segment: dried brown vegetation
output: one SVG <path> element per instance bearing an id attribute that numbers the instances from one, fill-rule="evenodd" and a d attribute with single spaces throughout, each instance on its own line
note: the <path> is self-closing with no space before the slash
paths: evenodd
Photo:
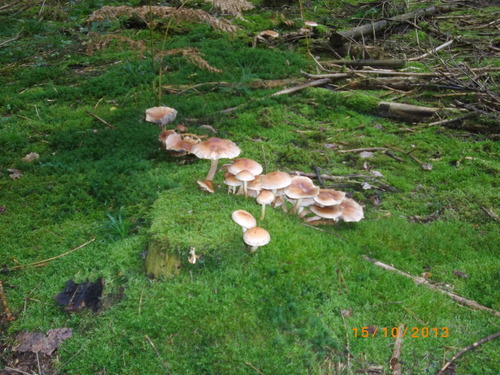
<path id="1" fill-rule="evenodd" d="M 217 18 L 202 10 L 197 9 L 179 8 L 160 6 L 144 6 L 140 7 L 120 6 L 104 6 L 91 14 L 88 18 L 86 22 L 98 22 L 106 20 L 112 20 L 126 17 L 136 19 L 145 24 L 149 27 L 154 28 L 159 24 L 168 19 L 177 24 L 184 22 L 192 22 L 197 23 L 206 22 L 212 27 L 217 30 L 234 34 L 238 28 L 230 22 L 226 20 Z"/>

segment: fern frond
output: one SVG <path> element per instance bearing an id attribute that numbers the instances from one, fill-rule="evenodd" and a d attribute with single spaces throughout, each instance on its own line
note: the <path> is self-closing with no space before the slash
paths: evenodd
<path id="1" fill-rule="evenodd" d="M 223 72 L 223 71 L 212 66 L 205 60 L 201 57 L 201 53 L 198 49 L 189 47 L 187 48 L 180 48 L 162 51 L 156 55 L 163 56 L 181 55 L 189 62 L 203 70 L 206 70 L 212 72 L 219 73 Z"/>
<path id="2" fill-rule="evenodd" d="M 232 24 L 227 20 L 214 17 L 202 10 L 196 9 L 182 8 L 178 9 L 173 7 L 157 6 L 144 6 L 140 7 L 120 6 L 104 6 L 97 10 L 90 15 L 87 20 L 89 22 L 97 22 L 105 20 L 110 20 L 117 19 L 121 17 L 137 18 L 149 26 L 154 28 L 159 23 L 172 17 L 172 21 L 176 23 L 187 22 L 191 22 L 200 23 L 205 22 L 215 29 L 233 34 L 237 31 L 238 27 Z"/>
<path id="3" fill-rule="evenodd" d="M 214 7 L 222 12 L 227 13 L 233 17 L 242 18 L 242 11 L 249 10 L 254 8 L 253 4 L 245 0 L 204 0 L 207 2 L 211 3 Z"/>

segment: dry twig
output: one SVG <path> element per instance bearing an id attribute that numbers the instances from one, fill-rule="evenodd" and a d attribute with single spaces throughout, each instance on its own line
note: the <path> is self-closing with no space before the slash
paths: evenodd
<path id="1" fill-rule="evenodd" d="M 429 283 L 429 281 L 422 277 L 416 277 L 412 275 L 405 272 L 399 270 L 389 265 L 385 264 L 367 256 L 363 256 L 363 259 L 367 260 L 371 262 L 377 266 L 382 268 L 399 274 L 403 276 L 411 279 L 418 285 L 424 285 L 430 289 L 435 290 L 443 294 L 445 294 L 455 301 L 459 303 L 474 309 L 486 311 L 492 313 L 496 316 L 500 316 L 500 312 L 482 305 L 472 300 L 467 299 L 456 294 L 448 291 L 437 285 Z"/>
<path id="2" fill-rule="evenodd" d="M 456 360 L 466 353 L 466 352 L 476 348 L 477 347 L 482 344 L 497 338 L 500 337 L 500 332 L 496 332 L 498 333 L 493 334 L 474 343 L 465 348 L 458 353 L 449 361 L 445 364 L 437 374 L 438 375 L 442 375 L 447 368 Z"/>

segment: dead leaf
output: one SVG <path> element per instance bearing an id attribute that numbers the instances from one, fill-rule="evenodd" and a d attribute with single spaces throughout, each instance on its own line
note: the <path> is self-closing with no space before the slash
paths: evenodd
<path id="1" fill-rule="evenodd" d="M 11 173 L 9 176 L 12 179 L 17 179 L 23 176 L 23 173 L 19 170 L 11 168 L 6 170 Z"/>
<path id="2" fill-rule="evenodd" d="M 367 182 L 363 182 L 361 185 L 364 190 L 368 190 L 373 188 L 372 185 L 371 185 Z"/>
<path id="3" fill-rule="evenodd" d="M 384 177 L 383 174 L 375 170 L 371 170 L 370 173 L 371 176 L 376 177 Z"/>
<path id="4" fill-rule="evenodd" d="M 39 159 L 40 155 L 38 153 L 32 152 L 30 153 L 29 153 L 23 158 L 22 159 L 23 162 L 32 162 L 38 159 Z"/>
<path id="5" fill-rule="evenodd" d="M 340 310 L 342 317 L 351 317 L 353 313 L 353 309 L 351 308 L 348 309 L 344 310 L 340 309 L 342 310 Z"/>
<path id="6" fill-rule="evenodd" d="M 368 151 L 363 151 L 358 155 L 362 158 L 371 158 L 375 156 L 376 155 L 372 152 Z"/>
<path id="7" fill-rule="evenodd" d="M 463 272 L 462 272 L 458 270 L 454 270 L 453 272 L 455 275 L 459 277 L 468 279 L 469 277 L 468 275 Z"/>
<path id="8" fill-rule="evenodd" d="M 428 163 L 423 163 L 421 166 L 423 170 L 425 170 L 429 171 L 433 169 L 433 168 L 432 164 Z"/>
<path id="9" fill-rule="evenodd" d="M 64 341 L 72 336 L 72 330 L 68 328 L 61 328 L 57 329 L 51 329 L 45 334 L 40 332 L 30 333 L 26 331 L 18 335 L 16 339 L 19 343 L 13 350 L 20 352 L 27 352 L 27 351 L 35 353 L 41 352 L 47 355 L 51 355 L 59 346 Z"/>
<path id="10" fill-rule="evenodd" d="M 195 248 L 191 246 L 190 248 L 188 260 L 190 262 L 188 263 L 195 264 L 197 260 L 202 256 L 195 253 Z"/>
<path id="11" fill-rule="evenodd" d="M 206 129 L 210 131 L 215 134 L 217 133 L 217 130 L 212 127 L 213 126 L 207 125 L 203 125 L 199 126 L 199 128 L 204 129 Z"/>

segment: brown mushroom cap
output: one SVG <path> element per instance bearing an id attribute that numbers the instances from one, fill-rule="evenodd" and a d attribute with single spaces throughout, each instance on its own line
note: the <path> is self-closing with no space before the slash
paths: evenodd
<path id="1" fill-rule="evenodd" d="M 244 242 L 248 245 L 252 247 L 252 252 L 256 250 L 257 247 L 264 246 L 270 242 L 270 235 L 265 229 L 256 226 L 249 229 L 244 233 L 243 238 Z"/>
<path id="2" fill-rule="evenodd" d="M 314 185 L 313 181 L 309 178 L 304 176 L 293 176 L 291 184 L 285 189 L 285 193 L 288 197 L 292 199 L 311 198 L 315 197 L 319 192 L 320 188 Z"/>
<path id="3" fill-rule="evenodd" d="M 279 33 L 272 30 L 263 30 L 265 31 L 261 31 L 258 35 L 264 37 L 268 37 L 275 38 L 279 36 Z"/>
<path id="4" fill-rule="evenodd" d="M 270 204 L 274 201 L 275 197 L 275 195 L 270 191 L 268 190 L 264 190 L 260 192 L 261 193 L 257 196 L 256 200 L 258 204 L 265 205 Z"/>
<path id="5" fill-rule="evenodd" d="M 279 171 L 274 171 L 276 172 L 271 172 L 266 174 L 261 177 L 261 185 L 263 189 L 269 190 L 273 190 L 282 189 L 290 185 L 292 181 L 292 179 L 288 173 Z"/>
<path id="6" fill-rule="evenodd" d="M 357 222 L 364 218 L 364 214 L 363 209 L 357 202 L 349 198 L 345 198 L 340 205 L 342 208 L 342 215 L 339 217 L 346 222 Z"/>
<path id="7" fill-rule="evenodd" d="M 234 175 L 236 175 L 240 172 L 244 170 L 246 170 L 253 174 L 255 176 L 259 175 L 262 173 L 263 169 L 261 165 L 257 162 L 251 159 L 243 158 L 239 158 L 238 160 L 237 158 L 233 164 L 229 166 L 228 171 Z"/>
<path id="8" fill-rule="evenodd" d="M 232 220 L 234 221 L 243 228 L 243 230 L 250 228 L 252 228 L 256 226 L 256 219 L 248 212 L 244 210 L 237 210 L 232 213 Z"/>
<path id="9" fill-rule="evenodd" d="M 173 130 L 162 130 L 158 138 L 160 142 L 165 144 L 166 140 L 170 135 L 175 133 L 175 131 Z"/>
<path id="10" fill-rule="evenodd" d="M 154 123 L 160 125 L 165 125 L 175 120 L 178 112 L 174 109 L 169 107 L 161 106 L 159 107 L 152 107 L 146 110 L 146 121 Z"/>
<path id="11" fill-rule="evenodd" d="M 343 212 L 342 207 L 339 205 L 329 206 L 325 207 L 321 207 L 317 205 L 310 205 L 309 210 L 316 214 L 318 216 L 323 218 L 332 219 L 336 221 L 342 214 Z"/>
<path id="12" fill-rule="evenodd" d="M 213 193 L 215 192 L 213 184 L 211 180 L 204 180 L 202 181 L 198 180 L 197 182 L 201 190 L 209 193 Z"/>
<path id="13" fill-rule="evenodd" d="M 189 153 L 191 152 L 192 147 L 200 142 L 199 140 L 187 136 L 181 137 L 183 136 L 177 135 L 180 137 L 174 137 L 174 135 L 172 135 L 167 138 L 165 142 L 167 151 L 168 150 L 179 151 L 185 151 Z"/>
<path id="14" fill-rule="evenodd" d="M 212 137 L 196 145 L 192 149 L 192 153 L 199 158 L 204 159 L 217 160 L 223 158 L 227 158 L 231 159 L 237 157 L 241 151 L 239 147 L 233 142 L 229 140 L 215 137 Z"/>
<path id="15" fill-rule="evenodd" d="M 341 191 L 339 191 L 332 189 L 320 189 L 319 193 L 314 199 L 317 204 L 321 206 L 330 206 L 339 204 L 345 199 L 346 193 Z"/>

